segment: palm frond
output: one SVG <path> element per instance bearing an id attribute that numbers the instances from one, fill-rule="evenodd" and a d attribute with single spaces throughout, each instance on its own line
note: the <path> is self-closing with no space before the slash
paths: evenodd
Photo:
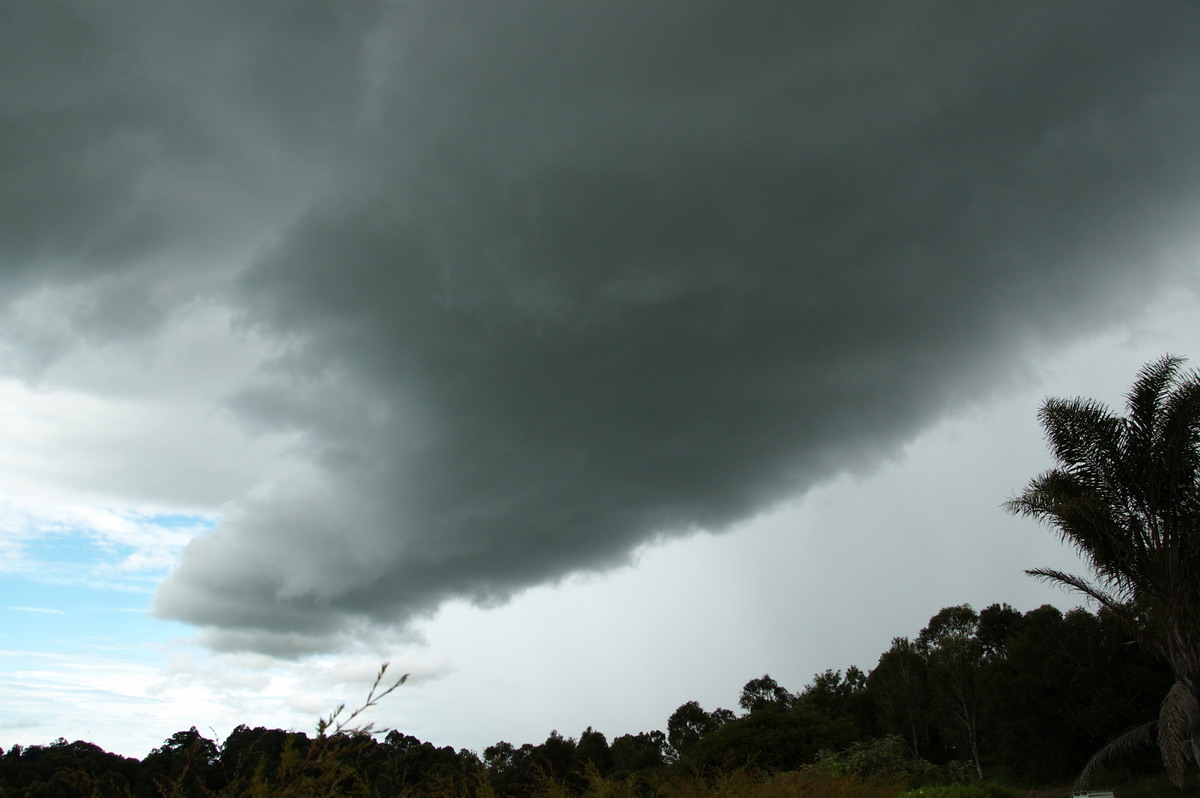
<path id="1" fill-rule="evenodd" d="M 1111 610 L 1123 619 L 1128 619 L 1130 612 L 1128 598 L 1122 598 L 1081 577 L 1054 569 L 1045 568 L 1027 569 L 1026 574 L 1047 582 L 1055 583 L 1083 594 L 1101 606 Z"/>
<path id="2" fill-rule="evenodd" d="M 1116 520 L 1125 516 L 1123 507 L 1127 502 L 1110 488 L 1097 488 L 1094 483 L 1064 469 L 1054 469 L 1037 476 L 1021 495 L 1009 501 L 1006 506 L 1009 511 L 1030 517 L 1050 524 L 1064 541 L 1070 544 L 1095 567 L 1115 579 L 1122 579 L 1138 548 L 1126 533 L 1128 525 Z"/>
<path id="3" fill-rule="evenodd" d="M 1192 731 L 1196 722 L 1200 717 L 1200 706 L 1186 685 L 1180 681 L 1176 681 L 1161 706 L 1158 724 L 1158 742 L 1164 766 L 1172 783 L 1182 789 L 1185 772 L 1192 755 Z"/>
<path id="4" fill-rule="evenodd" d="M 1183 363 L 1183 358 L 1168 355 L 1144 365 L 1126 397 L 1129 425 L 1137 447 L 1149 456 L 1160 425 L 1163 405 L 1166 400 L 1165 394 Z"/>
<path id="5" fill-rule="evenodd" d="M 1038 413 L 1053 454 L 1065 470 L 1097 488 L 1111 482 L 1114 470 L 1122 460 L 1125 423 L 1102 403 L 1089 399 L 1048 399 Z"/>
<path id="6" fill-rule="evenodd" d="M 1111 741 L 1090 758 L 1078 777 L 1072 792 L 1080 792 L 1085 791 L 1099 773 L 1114 762 L 1126 757 L 1133 753 L 1153 746 L 1157 738 L 1156 733 L 1159 722 L 1155 720 L 1133 728 Z"/>
<path id="7" fill-rule="evenodd" d="M 1173 510 L 1184 514 L 1197 512 L 1200 494 L 1197 490 L 1200 479 L 1200 373 L 1193 370 L 1179 376 L 1178 385 L 1164 403 L 1160 433 L 1155 442 L 1155 461 L 1159 466 L 1156 482 L 1164 488 L 1173 490 L 1162 498 L 1164 504 L 1171 505 Z"/>
<path id="8" fill-rule="evenodd" d="M 1021 494 L 1005 503 L 1008 510 L 1050 524 L 1086 561 L 1092 573 L 1091 580 L 1052 569 L 1033 569 L 1026 573 L 1079 592 L 1116 613 L 1126 623 L 1142 645 L 1171 665 L 1178 682 L 1163 702 L 1159 720 L 1125 733 L 1095 756 L 1081 775 L 1081 785 L 1115 755 L 1149 741 L 1149 730 L 1156 730 L 1163 761 L 1173 781 L 1180 782 L 1189 757 L 1200 766 L 1200 577 L 1200 373 L 1181 370 L 1185 359 L 1168 355 L 1143 366 L 1126 397 L 1127 417 L 1116 416 L 1099 402 L 1083 398 L 1047 400 L 1038 414 L 1058 467 L 1035 477 Z"/>

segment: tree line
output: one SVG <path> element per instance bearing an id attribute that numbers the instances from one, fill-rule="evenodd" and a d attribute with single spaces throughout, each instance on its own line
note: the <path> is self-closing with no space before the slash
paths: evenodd
<path id="1" fill-rule="evenodd" d="M 678 760 L 706 767 L 735 763 L 790 770 L 818 760 L 822 751 L 839 751 L 864 741 L 890 736 L 900 739 L 910 758 L 942 764 L 956 762 L 977 779 L 997 773 L 1030 781 L 1056 781 L 1074 775 L 1093 752 L 1135 723 L 1153 715 L 1171 683 L 1170 672 L 1133 642 L 1114 614 L 1075 609 L 1065 613 L 1048 605 L 1023 614 L 1004 604 L 994 604 L 977 613 L 966 604 L 941 609 L 914 638 L 897 637 L 868 674 L 855 667 L 822 672 L 795 695 L 766 675 L 745 684 L 739 702 L 742 715 L 719 709 L 707 714 L 693 701 L 680 707 L 668 721 L 668 741 Z"/>
<path id="2" fill-rule="evenodd" d="M 193 729 L 177 732 L 140 760 L 109 753 L 89 742 L 59 740 L 49 745 L 14 746 L 0 756 L 0 794 L 19 796 L 131 795 L 138 796 L 282 794 L 270 790 L 320 781 L 347 795 L 466 795 L 527 796 L 554 784 L 570 795 L 583 795 L 591 777 L 641 786 L 647 796 L 672 773 L 716 773 L 744 767 L 764 772 L 794 771 L 823 762 L 831 766 L 856 752 L 876 751 L 875 769 L 903 770 L 928 782 L 967 780 L 999 775 L 1031 782 L 1059 782 L 1074 775 L 1093 752 L 1131 726 L 1155 714 L 1173 679 L 1170 670 L 1134 642 L 1120 618 L 1108 610 L 1063 612 L 1049 605 L 1022 614 L 1006 604 L 994 604 L 978 612 L 967 604 L 943 608 L 913 637 L 896 637 L 869 673 L 856 667 L 821 672 L 795 693 L 765 674 L 744 684 L 735 711 L 686 701 L 666 719 L 665 729 L 609 738 L 591 727 L 570 738 L 554 731 L 540 744 L 499 742 L 479 752 L 440 747 L 393 729 L 382 737 L 355 730 L 316 734 L 240 725 L 220 744 Z"/>
<path id="3" fill-rule="evenodd" d="M 982 779 L 992 772 L 1027 780 L 1055 781 L 1082 769 L 1079 787 L 1128 752 L 1153 744 L 1173 784 L 1184 787 L 1191 765 L 1200 765 L 1200 373 L 1182 371 L 1182 359 L 1168 356 L 1144 366 L 1127 395 L 1127 416 L 1119 416 L 1092 399 L 1048 399 L 1039 415 L 1057 466 L 1034 479 L 1007 509 L 1047 523 L 1082 555 L 1091 572 L 1088 577 L 1036 568 L 1030 574 L 1084 594 L 1098 609 L 1063 612 L 1048 605 L 1023 614 L 1003 603 L 976 610 L 965 604 L 941 609 L 915 637 L 897 637 L 872 670 L 826 670 L 795 694 L 765 674 L 744 684 L 736 711 L 685 702 L 659 730 L 609 739 L 590 727 L 574 738 L 552 732 L 540 745 L 498 742 L 481 753 L 439 747 L 393 730 L 377 740 L 369 726 L 352 728 L 347 724 L 404 680 L 377 694 L 386 665 L 364 706 L 339 723 L 340 710 L 318 723 L 315 739 L 301 732 L 240 726 L 219 746 L 192 729 L 174 735 L 140 761 L 110 754 L 84 741 L 13 747 L 0 757 L 0 796 L 117 795 L 272 795 L 472 796 L 695 795 L 669 787 L 677 774 L 818 772 L 857 779 L 892 778 L 895 784 Z M 884 795 L 876 783 L 863 795 Z"/>

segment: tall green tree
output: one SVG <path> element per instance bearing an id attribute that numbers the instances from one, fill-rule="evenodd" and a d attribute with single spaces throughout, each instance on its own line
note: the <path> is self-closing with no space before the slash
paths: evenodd
<path id="1" fill-rule="evenodd" d="M 814 675 L 813 679 L 794 700 L 807 703 L 816 708 L 831 718 L 846 719 L 855 724 L 861 736 L 877 736 L 879 732 L 878 714 L 868 687 L 866 674 L 856 666 L 850 665 L 843 674 L 840 670 L 828 669 Z"/>
<path id="2" fill-rule="evenodd" d="M 609 744 L 605 735 L 589 726 L 580 736 L 574 752 L 576 770 L 581 771 L 589 764 L 593 766 L 599 775 L 606 776 L 612 771 L 612 754 Z"/>
<path id="3" fill-rule="evenodd" d="M 1089 563 L 1091 579 L 1048 568 L 1031 569 L 1030 574 L 1081 592 L 1122 619 L 1145 647 L 1170 664 L 1176 681 L 1163 703 L 1158 719 L 1127 734 L 1100 753 L 1104 755 L 1157 739 L 1164 764 L 1173 782 L 1182 784 L 1188 759 L 1200 767 L 1200 465 L 1200 374 L 1182 369 L 1182 358 L 1167 356 L 1144 366 L 1127 395 L 1127 416 L 1119 416 L 1094 399 L 1049 399 L 1038 414 L 1058 466 L 1033 479 L 1022 494 L 1006 503 L 1010 511 L 1048 523 Z"/>
<path id="4" fill-rule="evenodd" d="M 882 654 L 876 667 L 868 676 L 867 683 L 869 693 L 877 705 L 880 724 L 885 732 L 901 736 L 908 745 L 910 753 L 915 759 L 929 756 L 930 741 L 929 724 L 931 698 L 928 663 L 912 641 L 906 637 L 893 638 L 891 649 Z"/>
<path id="5" fill-rule="evenodd" d="M 1002 604 L 996 603 L 985 608 L 979 614 L 976 638 L 981 648 L 984 662 L 1003 661 L 1007 655 L 1007 641 L 1018 632 L 1023 622 L 1022 614 L 1006 603 Z"/>
<path id="6" fill-rule="evenodd" d="M 669 718 L 667 725 L 667 738 L 669 745 L 669 758 L 673 761 L 679 761 L 704 737 L 735 719 L 735 715 L 730 710 L 719 708 L 710 713 L 705 711 L 697 701 L 690 701 L 680 706 Z"/>
<path id="7" fill-rule="evenodd" d="M 785 709 L 789 707 L 794 697 L 766 673 L 762 677 L 750 680 L 743 687 L 739 699 L 739 705 L 746 713 L 751 713 L 765 709 Z"/>
<path id="8" fill-rule="evenodd" d="M 983 649 L 977 638 L 979 617 L 970 605 L 964 604 L 943 609 L 931 618 L 927 627 L 919 633 L 915 646 L 927 662 L 936 720 L 960 757 L 969 758 L 979 778 L 983 777 L 979 730 L 980 722 L 979 672 L 983 659 Z"/>
<path id="9" fill-rule="evenodd" d="M 154 749 L 141 761 L 141 775 L 148 785 L 147 790 L 152 795 L 168 795 L 172 789 L 177 791 L 184 790 L 197 794 L 212 790 L 216 786 L 220 753 L 216 743 L 202 736 L 193 725 L 190 730 L 177 732 L 165 741 L 162 746 Z"/>
<path id="10" fill-rule="evenodd" d="M 857 739 L 854 723 L 846 719 L 832 718 L 806 702 L 799 702 L 789 707 L 766 708 L 732 719 L 708 733 L 689 749 L 686 756 L 688 763 L 706 771 L 716 771 L 733 767 L 748 767 L 769 771 L 794 770 L 815 761 L 821 750 L 842 750 Z"/>
<path id="11" fill-rule="evenodd" d="M 1147 651 L 1131 643 L 1128 629 L 1109 611 L 1094 613 L 1078 608 L 1065 613 L 1046 604 L 1025 614 L 1017 631 L 1008 638 L 1006 659 L 985 664 L 984 706 L 989 753 L 1010 772 L 1041 781 L 1057 780 L 1078 772 L 1081 763 L 1113 737 L 1153 716 L 1173 681 L 1167 668 Z"/>
<path id="12" fill-rule="evenodd" d="M 667 739 L 663 732 L 657 730 L 649 732 L 622 735 L 613 740 L 610 750 L 614 774 L 620 776 L 626 776 L 636 771 L 661 768 L 666 762 Z"/>

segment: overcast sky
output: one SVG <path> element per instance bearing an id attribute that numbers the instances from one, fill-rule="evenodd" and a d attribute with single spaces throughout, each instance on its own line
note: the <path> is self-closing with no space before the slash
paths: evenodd
<path id="1" fill-rule="evenodd" d="M 1200 7 L 1187 2 L 835 3 L 597 1 L 73 3 L 0 2 L 0 725 L 0 745 L 80 737 L 137 757 L 191 724 L 223 736 L 237 722 L 310 728 L 319 714 L 361 696 L 381 660 L 415 676 L 374 718 L 442 745 L 475 747 L 597 727 L 611 736 L 659 727 L 686 700 L 733 707 L 741 684 L 766 671 L 796 691 L 819 669 L 872 666 L 894 636 L 913 635 L 946 604 L 1077 602 L 1028 580 L 1022 568 L 1076 563 L 1048 532 L 999 508 L 1048 462 L 1035 415 L 1045 396 L 1087 394 L 1115 404 L 1146 360 L 1200 352 Z"/>

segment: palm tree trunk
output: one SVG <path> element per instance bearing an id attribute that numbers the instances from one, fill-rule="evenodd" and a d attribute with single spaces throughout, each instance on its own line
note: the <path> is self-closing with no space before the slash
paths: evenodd
<path id="1" fill-rule="evenodd" d="M 1191 700 L 1184 708 L 1188 721 L 1188 745 L 1194 766 L 1200 769 L 1200 679 L 1195 671 L 1187 665 L 1184 657 L 1178 657 L 1175 670 L 1178 681 L 1184 685 Z"/>

